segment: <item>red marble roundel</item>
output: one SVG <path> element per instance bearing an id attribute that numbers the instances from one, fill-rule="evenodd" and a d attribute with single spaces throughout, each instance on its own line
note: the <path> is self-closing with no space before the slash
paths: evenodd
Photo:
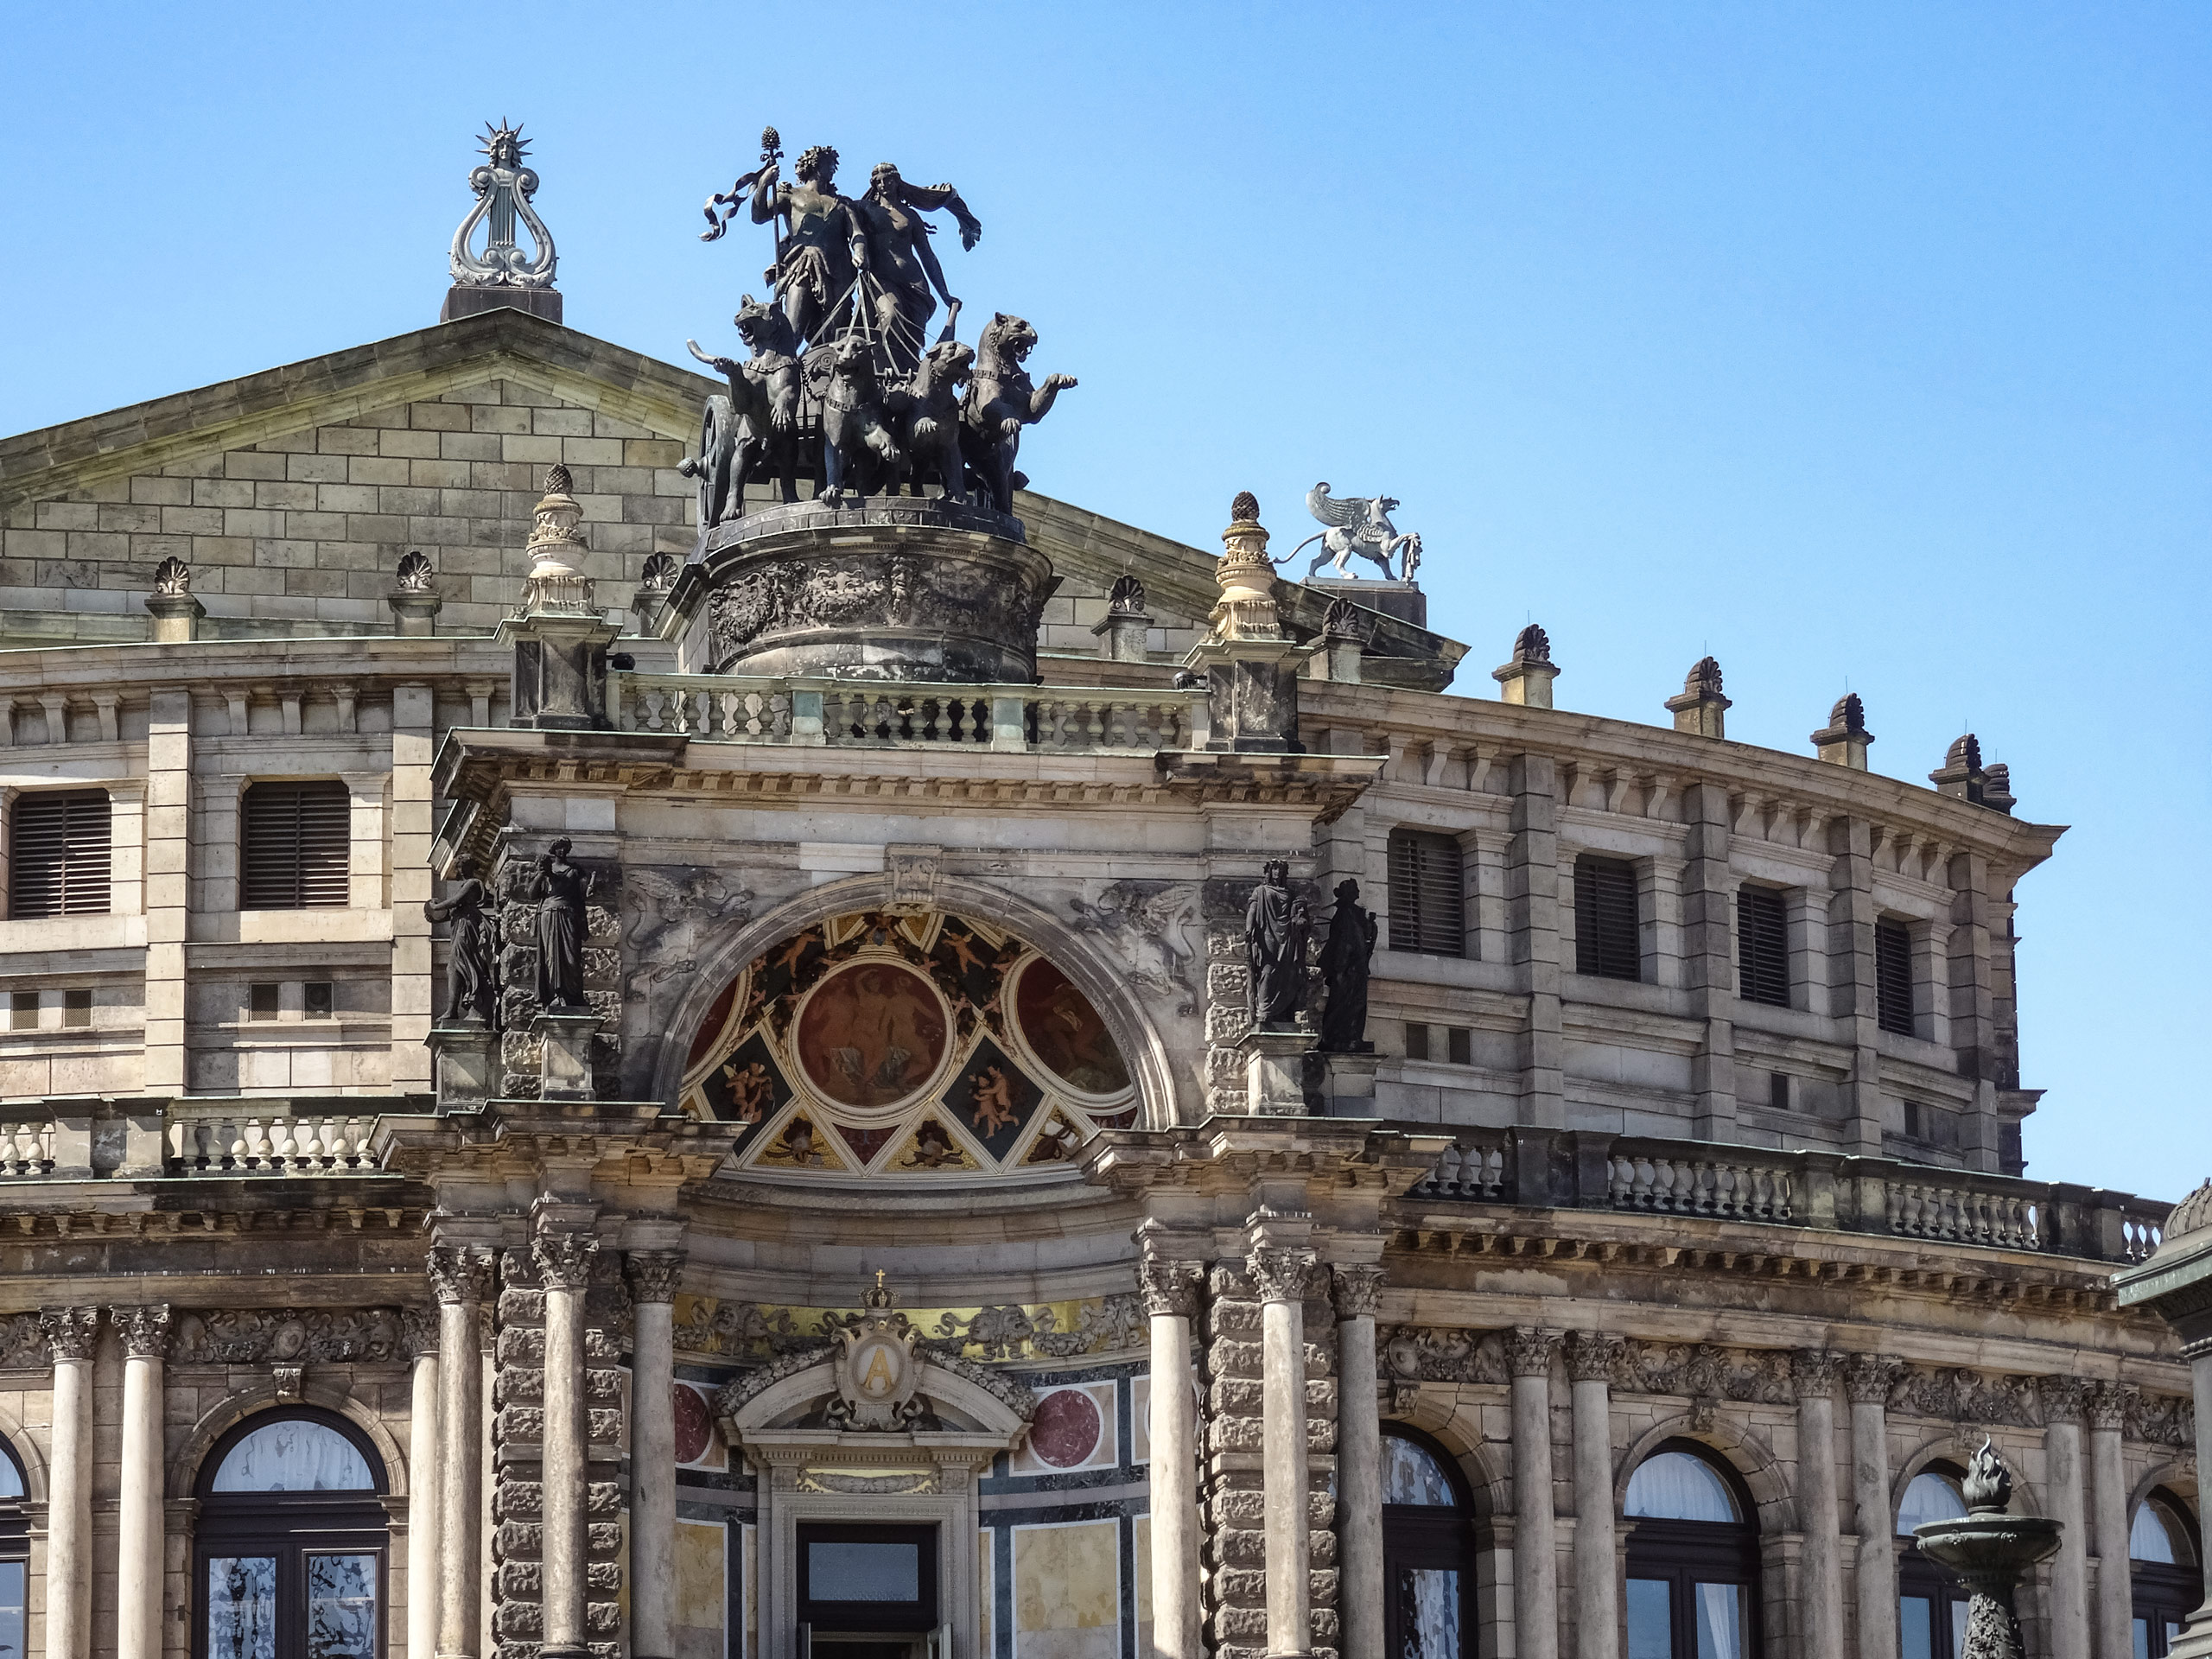
<path id="1" fill-rule="evenodd" d="M 1095 1453 L 1102 1435 L 1102 1418 L 1096 1402 L 1082 1389 L 1065 1389 L 1046 1395 L 1035 1409 L 1031 1433 L 1030 1446 L 1039 1460 L 1056 1467 L 1071 1468 L 1082 1465 Z"/>
<path id="2" fill-rule="evenodd" d="M 681 1465 L 696 1462 L 706 1455 L 711 1444 L 712 1421 L 707 1401 L 698 1390 L 679 1382 L 673 1385 L 676 1462 Z"/>

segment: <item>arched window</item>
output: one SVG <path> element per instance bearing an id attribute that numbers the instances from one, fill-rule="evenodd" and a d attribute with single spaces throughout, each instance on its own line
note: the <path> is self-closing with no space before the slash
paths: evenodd
<path id="1" fill-rule="evenodd" d="M 2163 1489 L 2147 1497 L 2136 1510 L 2130 1533 L 2134 1652 L 2146 1659 L 2162 1659 L 2179 1636 L 2188 1616 L 2202 1599 L 2198 1544 L 2195 1529 L 2185 1505 Z"/>
<path id="2" fill-rule="evenodd" d="M 27 1490 L 22 1470 L 12 1448 L 0 1440 L 0 1659 L 16 1659 L 26 1651 L 27 1566 L 29 1549 L 29 1524 L 25 1507 Z"/>
<path id="3" fill-rule="evenodd" d="M 275 1659 L 277 1654 L 310 1654 L 316 1659 L 374 1659 L 382 1653 L 387 1521 L 380 1497 L 387 1484 L 380 1459 L 359 1431 L 329 1413 L 299 1410 L 251 1417 L 229 1432 L 207 1457 L 200 1476 L 195 1571 L 200 1612 L 194 1659 Z"/>
<path id="4" fill-rule="evenodd" d="M 1758 1652 L 1758 1548 L 1751 1502 L 1738 1477 L 1692 1442 L 1669 1442 L 1638 1465 L 1629 1481 L 1624 1515 L 1632 1523 L 1627 1550 L 1627 1659 L 1747 1659 Z"/>
<path id="5" fill-rule="evenodd" d="M 1898 1574 L 1900 1659 L 1959 1659 L 1963 1652 L 1969 1594 L 1949 1573 L 1910 1545 L 1900 1555 Z M 1964 1518 L 1968 1511 L 1961 1490 L 1961 1471 L 1940 1462 L 1920 1471 L 1908 1484 L 1897 1513 L 1896 1530 L 1900 1538 L 1911 1539 L 1916 1527 L 1927 1522 Z"/>
<path id="6" fill-rule="evenodd" d="M 1474 1584 L 1471 1505 L 1458 1471 L 1439 1447 L 1408 1430 L 1390 1425 L 1382 1435 L 1382 1504 L 1386 1600 L 1386 1654 L 1392 1659 L 1457 1659 L 1473 1651 Z"/>

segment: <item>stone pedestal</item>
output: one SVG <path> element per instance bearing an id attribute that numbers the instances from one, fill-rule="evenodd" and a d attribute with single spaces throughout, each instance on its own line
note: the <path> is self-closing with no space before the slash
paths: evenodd
<path id="1" fill-rule="evenodd" d="M 1307 1110 L 1305 1091 L 1305 1069 L 1315 1039 L 1304 1031 L 1265 1029 L 1249 1032 L 1238 1045 L 1245 1058 L 1249 1111 L 1255 1116 L 1305 1116 Z"/>
<path id="2" fill-rule="evenodd" d="M 553 288 L 525 288 L 512 286 L 480 287 L 457 284 L 450 289 L 441 310 L 440 322 L 448 322 L 499 308 L 515 308 L 556 325 L 563 322 L 563 295 Z"/>
<path id="3" fill-rule="evenodd" d="M 402 637 L 426 637 L 435 634 L 435 618 L 442 607 L 442 600 L 436 593 L 401 588 L 388 594 L 387 602 L 394 615 L 394 632 Z"/>
<path id="4" fill-rule="evenodd" d="M 588 1010 L 541 1014 L 532 1021 L 532 1033 L 541 1042 L 540 1098 L 546 1101 L 589 1101 L 594 1097 L 590 1056 L 590 1043 L 598 1024 L 597 1015 Z"/>
<path id="5" fill-rule="evenodd" d="M 1256 753 L 1303 753 L 1299 731 L 1297 683 L 1307 654 L 1304 648 L 1281 639 L 1256 639 L 1206 641 L 1191 650 L 1183 665 L 1205 677 L 1208 696 L 1209 748 Z"/>
<path id="6" fill-rule="evenodd" d="M 1364 608 L 1426 630 L 1427 619 L 1426 596 L 1416 582 L 1395 580 L 1363 580 L 1324 576 L 1308 577 L 1301 585 L 1331 598 L 1344 597 Z"/>
<path id="7" fill-rule="evenodd" d="M 1326 1116 L 1338 1117 L 1367 1118 L 1378 1116 L 1375 1107 L 1376 1077 L 1381 1058 L 1370 1047 L 1363 1052 L 1325 1052 L 1321 1056 L 1325 1072 L 1325 1097 Z"/>
<path id="8" fill-rule="evenodd" d="M 514 648 L 510 725 L 527 729 L 607 729 L 606 696 L 607 648 L 620 631 L 591 615 L 540 613 L 503 620 L 499 630 L 499 641 Z"/>
<path id="9" fill-rule="evenodd" d="M 474 1110 L 499 1092 L 499 1035 L 488 1026 L 479 1024 L 435 1027 L 424 1040 L 432 1052 L 434 1084 L 441 1112 Z"/>
<path id="10" fill-rule="evenodd" d="M 1100 640 L 1099 653 L 1103 661 L 1142 663 L 1147 660 L 1147 637 L 1154 618 L 1142 612 L 1111 612 L 1090 630 Z"/>
<path id="11" fill-rule="evenodd" d="M 206 615 L 203 605 L 190 593 L 150 594 L 146 601 L 146 607 L 153 620 L 153 639 L 156 643 L 186 643 L 195 639 L 197 622 Z"/>

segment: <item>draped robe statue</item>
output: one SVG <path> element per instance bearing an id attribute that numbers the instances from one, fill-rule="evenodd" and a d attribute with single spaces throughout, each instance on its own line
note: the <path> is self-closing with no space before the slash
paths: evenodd
<path id="1" fill-rule="evenodd" d="M 441 1020 L 448 1023 L 493 1023 L 498 990 L 495 969 L 497 950 L 490 891 L 476 876 L 473 861 L 463 858 L 456 867 L 457 881 L 445 899 L 426 901 L 423 912 L 429 922 L 450 924 L 446 1006 Z"/>
<path id="2" fill-rule="evenodd" d="M 589 888 L 588 878 L 568 861 L 572 843 L 565 838 L 554 842 L 548 854 L 539 856 L 526 896 L 537 902 L 536 939 L 537 952 L 536 996 L 545 1012 L 581 1011 L 588 1008 L 583 988 L 582 946 L 586 931 L 586 904 Z"/>
<path id="3" fill-rule="evenodd" d="M 1310 923 L 1306 906 L 1292 893 L 1286 862 L 1273 860 L 1264 866 L 1262 882 L 1253 890 L 1247 906 L 1246 925 L 1249 1014 L 1255 1027 L 1264 1029 L 1292 1028 L 1304 1001 L 1306 945 Z"/>
<path id="4" fill-rule="evenodd" d="M 1338 1053 L 1371 1051 L 1372 1045 L 1366 1040 L 1370 957 L 1377 942 L 1378 928 L 1375 913 L 1358 906 L 1358 882 L 1347 879 L 1335 888 L 1336 901 L 1319 963 L 1328 998 L 1320 1021 L 1322 1050 Z"/>

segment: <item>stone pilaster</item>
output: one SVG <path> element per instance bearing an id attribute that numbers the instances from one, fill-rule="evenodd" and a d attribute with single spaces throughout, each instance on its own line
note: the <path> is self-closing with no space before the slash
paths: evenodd
<path id="1" fill-rule="evenodd" d="M 632 1653 L 639 1659 L 671 1659 L 674 1653 L 676 1564 L 674 1361 L 672 1306 L 685 1256 L 679 1249 L 628 1251 L 625 1264 L 632 1301 L 631 1465 Z"/>
<path id="2" fill-rule="evenodd" d="M 450 1361 L 440 1366 L 441 1518 L 442 1547 L 436 1659 L 474 1659 L 480 1653 L 481 1594 L 484 1570 L 482 1509 L 483 1407 L 478 1332 L 482 1302 L 492 1288 L 494 1259 L 490 1249 L 480 1245 L 442 1245 L 429 1252 L 428 1271 L 439 1306 L 439 1349 Z"/>
<path id="3" fill-rule="evenodd" d="M 1192 1326 L 1199 1304 L 1204 1270 L 1198 1264 L 1152 1254 L 1148 1240 L 1147 1255 L 1139 1267 L 1139 1291 L 1151 1325 L 1150 1400 L 1151 1545 L 1154 1649 L 1160 1659 L 1202 1659 L 1205 1650 L 1200 1583 L 1200 1543 L 1196 1381 L 1192 1367 Z"/>
<path id="4" fill-rule="evenodd" d="M 598 1245 L 591 1233 L 563 1228 L 540 1231 L 533 1242 L 532 1257 L 542 1287 L 544 1338 L 540 1446 L 543 1659 L 588 1659 L 586 1629 L 588 1424 L 585 1398 L 585 1302 Z"/>
<path id="5" fill-rule="evenodd" d="M 90 1659 L 92 1627 L 93 1386 L 99 1320 L 96 1306 L 45 1309 L 40 1319 L 54 1367 L 46 1581 L 46 1650 L 49 1659 Z"/>
<path id="6" fill-rule="evenodd" d="M 117 1659 L 161 1659 L 163 1649 L 162 1607 L 165 1522 L 163 1372 L 174 1329 L 171 1308 L 167 1304 L 111 1307 L 109 1314 L 122 1339 L 125 1355 L 118 1516 L 117 1595 Z"/>
<path id="7" fill-rule="evenodd" d="M 1847 1361 L 1843 1378 L 1850 1403 L 1854 1528 L 1857 1535 L 1856 1599 L 1856 1659 L 1893 1659 L 1897 1650 L 1896 1554 L 1886 1428 L 1886 1403 L 1901 1367 L 1886 1357 L 1859 1355 Z"/>
<path id="8" fill-rule="evenodd" d="M 1610 1385 L 1624 1347 L 1619 1339 L 1592 1332 L 1575 1332 L 1567 1344 L 1567 1363 L 1572 1389 L 1573 1483 L 1576 1517 L 1573 1563 L 1578 1659 L 1619 1659 L 1621 1630 L 1612 1472 Z"/>
<path id="9" fill-rule="evenodd" d="M 1844 1615 L 1842 1605 L 1840 1518 L 1836 1479 L 1834 1391 L 1842 1365 L 1839 1357 L 1827 1351 L 1807 1350 L 1791 1355 L 1791 1374 L 1797 1402 L 1798 1474 L 1801 1523 L 1804 1536 L 1802 1651 L 1807 1659 L 1843 1659 Z"/>
<path id="10" fill-rule="evenodd" d="M 432 1054 L 425 1046 L 431 1027 L 435 997 L 431 927 L 423 908 L 433 894 L 429 857 L 433 840 L 431 767 L 436 741 L 433 692 L 428 684 L 394 688 L 391 741 L 391 911 L 393 939 L 390 1008 L 393 1090 L 423 1094 L 433 1088 Z"/>
<path id="11" fill-rule="evenodd" d="M 1511 1374 L 1512 1462 L 1516 1519 L 1513 1555 L 1515 1639 L 1517 1659 L 1559 1659 L 1559 1627 L 1549 1381 L 1552 1361 L 1562 1341 L 1559 1332 L 1519 1327 L 1509 1332 L 1506 1347 Z"/>
<path id="12" fill-rule="evenodd" d="M 402 1310 L 403 1339 L 410 1361 L 410 1465 L 411 1475 L 407 1537 L 407 1652 L 412 1659 L 429 1659 L 435 1652 L 438 1633 L 442 1505 L 442 1379 L 439 1317 L 435 1311 L 410 1306 Z"/>
<path id="13" fill-rule="evenodd" d="M 1556 825 L 1557 766 L 1549 755 L 1530 753 L 1512 756 L 1508 768 L 1511 832 L 1506 855 L 1506 901 L 1509 957 L 1520 988 L 1529 999 L 1520 1056 L 1522 1122 L 1535 1127 L 1560 1128 L 1565 1125 L 1559 872 Z"/>
<path id="14" fill-rule="evenodd" d="M 1384 1271 L 1378 1264 L 1338 1265 L 1331 1269 L 1339 1357 L 1337 1437 L 1338 1507 L 1337 1518 L 1340 1569 L 1338 1595 L 1344 1659 L 1384 1659 L 1382 1450 L 1376 1382 L 1376 1317 Z"/>
<path id="15" fill-rule="evenodd" d="M 2099 1382 L 2088 1385 L 2083 1406 L 2088 1433 L 2090 1531 L 2098 1560 L 2094 1617 L 2097 1652 L 2122 1656 L 2132 1653 L 2133 1621 L 2129 1497 L 2122 1444 L 2126 1412 L 2140 1391 L 2123 1383 Z"/>
<path id="16" fill-rule="evenodd" d="M 2061 1548 L 2050 1564 L 2051 1646 L 2055 1653 L 2086 1656 L 2091 1652 L 2084 1520 L 2085 1499 L 2081 1420 L 2086 1388 L 2081 1378 L 2068 1376 L 2046 1376 L 2037 1379 L 2044 1416 L 2044 1446 L 2048 1515 L 2061 1524 Z"/>
<path id="17" fill-rule="evenodd" d="M 1260 1244 L 1252 1250 L 1245 1266 L 1262 1304 L 1262 1464 L 1268 1652 L 1277 1658 L 1313 1649 L 1309 1518 L 1310 1471 L 1307 1440 L 1304 1306 L 1318 1261 L 1311 1249 Z"/>

